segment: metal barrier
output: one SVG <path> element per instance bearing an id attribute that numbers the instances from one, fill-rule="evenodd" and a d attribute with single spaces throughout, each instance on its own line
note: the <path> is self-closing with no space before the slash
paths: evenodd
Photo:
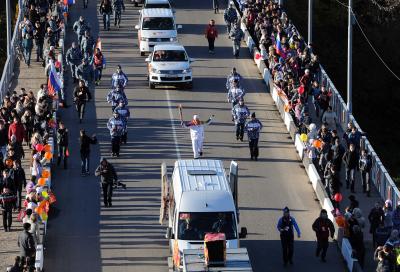
<path id="1" fill-rule="evenodd" d="M 18 29 L 20 23 L 23 18 L 24 10 L 24 5 L 22 4 L 22 0 L 19 0 L 19 9 L 18 14 L 13 33 L 13 36 L 11 42 L 10 55 L 8 56 L 6 61 L 4 67 L 0 82 L 0 99 L 2 102 L 4 93 L 9 90 L 10 84 L 12 80 L 14 74 L 14 70 L 16 58 L 16 48 L 18 47 L 20 48 L 19 43 L 20 45 L 20 37 Z"/>

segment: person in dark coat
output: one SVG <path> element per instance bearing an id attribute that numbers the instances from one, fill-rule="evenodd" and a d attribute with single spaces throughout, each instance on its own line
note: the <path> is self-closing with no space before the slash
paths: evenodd
<path id="1" fill-rule="evenodd" d="M 4 121 L 5 120 L 0 120 L 0 152 L 2 153 L 2 157 L 5 158 L 6 154 L 6 149 L 8 142 L 8 129 Z"/>
<path id="2" fill-rule="evenodd" d="M 348 208 L 349 212 L 353 212 L 354 209 L 359 207 L 359 202 L 354 195 L 350 195 L 348 198 L 350 201 L 349 210 Z"/>
<path id="3" fill-rule="evenodd" d="M 368 216 L 368 219 L 370 224 L 370 228 L 369 232 L 372 234 L 373 238 L 373 242 L 374 248 L 376 243 L 376 238 L 375 236 L 376 230 L 384 221 L 384 213 L 382 208 L 379 202 L 376 202 L 374 208 L 372 208 Z"/>
<path id="4" fill-rule="evenodd" d="M 22 206 L 21 207 L 22 199 L 22 191 L 26 186 L 26 175 L 24 170 L 21 166 L 21 164 L 20 160 L 15 160 L 14 162 L 13 160 L 13 165 L 12 174 L 14 178 L 15 187 L 16 189 L 17 203 L 17 207 L 19 211 L 21 210 Z"/>
<path id="5" fill-rule="evenodd" d="M 76 87 L 74 91 L 74 101 L 78 115 L 79 121 L 81 123 L 84 116 L 86 106 L 86 102 L 90 101 L 92 97 L 88 87 L 84 85 L 86 83 L 82 80 L 79 81 L 79 86 Z"/>
<path id="6" fill-rule="evenodd" d="M 101 177 L 101 181 L 103 193 L 103 199 L 105 207 L 111 207 L 112 205 L 112 195 L 114 183 L 118 183 L 118 177 L 116 172 L 112 164 L 108 162 L 105 158 L 101 158 L 100 163 L 100 164 L 95 171 L 95 175 Z"/>
<path id="7" fill-rule="evenodd" d="M 31 227 L 31 223 L 25 223 L 23 224 L 23 228 L 24 230 L 19 234 L 18 241 L 18 246 L 20 250 L 20 257 L 23 259 L 27 257 L 31 257 L 34 258 L 35 256 L 36 251 L 35 244 L 33 236 L 29 231 Z"/>
<path id="8" fill-rule="evenodd" d="M 286 266 L 288 262 L 291 264 L 293 264 L 294 240 L 294 230 L 296 230 L 298 238 L 300 238 L 301 234 L 300 230 L 294 217 L 290 216 L 290 211 L 288 207 L 283 208 L 283 216 L 279 220 L 277 226 L 278 231 L 280 232 L 280 236 L 282 248 L 284 266 Z"/>
<path id="9" fill-rule="evenodd" d="M 14 265 L 11 267 L 9 268 L 11 269 L 6 271 L 13 272 L 23 272 L 23 268 L 21 264 L 21 258 L 20 256 L 16 256 L 14 261 Z"/>
<path id="10" fill-rule="evenodd" d="M 346 167 L 346 187 L 347 189 L 351 188 L 351 193 L 355 193 L 354 187 L 355 185 L 355 174 L 356 170 L 358 167 L 358 155 L 356 150 L 354 144 L 350 144 L 349 148 L 345 153 L 343 157 L 343 161 Z"/>
<path id="11" fill-rule="evenodd" d="M 370 198 L 371 180 L 370 174 L 371 176 L 372 160 L 371 155 L 367 153 L 367 152 L 364 148 L 362 151 L 361 149 L 361 154 L 359 160 L 359 168 L 361 175 L 362 185 L 363 189 L 363 193 L 366 193 L 368 198 L 369 196 Z"/>
<path id="12" fill-rule="evenodd" d="M 35 23 L 35 28 L 33 32 L 33 36 L 35 41 L 36 49 L 36 61 L 39 62 L 40 60 L 44 60 L 43 55 L 43 48 L 44 44 L 45 36 L 46 33 L 44 27 L 39 23 L 41 22 L 37 21 Z"/>
<path id="13" fill-rule="evenodd" d="M 3 224 L 3 225 L 5 232 L 7 232 L 11 231 L 12 219 L 12 210 L 16 208 L 16 199 L 17 201 L 15 194 L 8 188 L 3 188 L 3 192 L 0 196 L 0 206 L 2 210 Z"/>
<path id="14" fill-rule="evenodd" d="M 328 195 L 332 201 L 332 203 L 335 209 L 339 209 L 339 202 L 335 201 L 335 200 L 334 196 L 338 193 L 340 193 L 340 173 L 336 170 L 336 166 L 331 162 L 328 162 L 325 169 L 324 173 L 325 183 L 325 187 L 328 194 Z"/>
<path id="15" fill-rule="evenodd" d="M 363 233 L 359 225 L 355 225 L 352 227 L 353 231 L 353 232 L 349 239 L 353 250 L 353 254 L 354 256 L 358 261 L 362 269 L 364 267 L 364 263 L 365 249 Z"/>
<path id="16" fill-rule="evenodd" d="M 95 144 L 97 143 L 97 139 L 95 134 L 94 133 L 92 137 L 86 135 L 85 129 L 81 129 L 80 132 L 80 145 L 81 165 L 81 172 L 82 176 L 90 175 L 89 174 L 89 164 L 90 150 L 90 146 L 91 144 Z"/>
<path id="17" fill-rule="evenodd" d="M 329 244 L 329 236 L 333 239 L 335 231 L 335 230 L 334 226 L 332 222 L 328 217 L 327 211 L 323 208 L 320 213 L 320 216 L 316 219 L 312 225 L 312 229 L 316 234 L 317 239 L 317 243 L 316 256 L 319 257 L 321 252 L 321 260 L 322 262 L 326 262 L 326 255 Z"/>
<path id="18" fill-rule="evenodd" d="M 64 169 L 67 169 L 68 147 L 68 130 L 65 126 L 63 122 L 59 122 L 59 127 L 57 131 L 57 136 L 58 154 L 57 165 L 58 167 L 63 159 L 64 162 Z"/>

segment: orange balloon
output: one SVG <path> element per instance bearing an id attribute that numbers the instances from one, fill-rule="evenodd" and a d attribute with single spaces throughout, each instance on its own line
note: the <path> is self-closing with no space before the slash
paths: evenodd
<path id="1" fill-rule="evenodd" d="M 47 152 L 51 153 L 51 147 L 48 143 L 46 146 L 45 144 L 44 151 Z"/>
<path id="2" fill-rule="evenodd" d="M 46 178 L 44 177 L 40 178 L 38 180 L 38 185 L 40 186 L 44 186 L 46 183 Z"/>
<path id="3" fill-rule="evenodd" d="M 42 177 L 45 178 L 49 178 L 50 176 L 50 172 L 47 170 L 43 170 L 42 173 Z"/>
<path id="4" fill-rule="evenodd" d="M 314 140 L 313 145 L 315 146 L 313 147 L 320 148 L 321 146 L 321 141 L 319 140 Z"/>
<path id="5" fill-rule="evenodd" d="M 44 156 L 47 160 L 50 160 L 52 157 L 53 156 L 52 153 L 48 152 L 46 152 Z"/>
<path id="6" fill-rule="evenodd" d="M 6 159 L 5 162 L 8 167 L 12 167 L 13 165 L 13 160 L 11 159 Z"/>

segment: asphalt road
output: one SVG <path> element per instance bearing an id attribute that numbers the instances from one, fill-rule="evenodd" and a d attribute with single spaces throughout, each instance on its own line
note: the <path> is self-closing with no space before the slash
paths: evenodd
<path id="1" fill-rule="evenodd" d="M 166 228 L 158 224 L 160 197 L 160 163 L 165 162 L 171 167 L 177 158 L 192 158 L 189 132 L 179 126 L 177 104 L 183 104 L 184 118 L 188 119 L 194 114 L 199 114 L 204 120 L 211 114 L 216 115 L 216 121 L 206 129 L 205 157 L 222 159 L 228 169 L 231 159 L 239 162 L 239 198 L 241 210 L 241 225 L 248 227 L 249 235 L 241 244 L 249 249 L 254 271 L 344 271 L 343 265 L 335 246 L 329 248 L 327 264 L 323 264 L 315 256 L 315 236 L 311 228 L 312 221 L 318 216 L 320 208 L 288 134 L 270 96 L 265 90 L 256 68 L 243 47 L 239 60 L 232 57 L 230 40 L 226 37 L 222 14 L 213 15 L 211 1 L 193 1 L 175 0 L 177 23 L 184 25 L 178 36 L 191 57 L 197 60 L 193 65 L 194 90 L 161 89 L 151 90 L 147 88 L 145 63 L 137 48 L 137 32 L 133 29 L 138 19 L 138 10 L 127 1 L 121 29 L 112 28 L 110 32 L 99 31 L 107 64 L 101 85 L 92 89 L 95 100 L 89 104 L 83 124 L 78 124 L 77 115 L 73 107 L 62 110 L 60 114 L 70 132 L 70 158 L 68 170 L 56 169 L 54 178 L 55 188 L 58 197 L 57 210 L 49 224 L 45 264 L 46 270 L 59 272 L 104 271 L 167 271 L 168 242 L 163 238 Z M 110 157 L 110 144 L 108 131 L 105 125 L 111 114 L 111 107 L 105 102 L 111 76 L 117 64 L 121 64 L 129 79 L 126 91 L 133 116 L 129 123 L 128 144 L 122 147 L 121 158 L 110 160 L 115 166 L 121 178 L 129 187 L 126 191 L 116 190 L 112 208 L 103 208 L 100 193 L 99 180 L 92 175 L 81 179 L 78 141 L 79 129 L 84 127 L 89 134 L 96 133 L 100 141 L 92 150 L 91 171 L 97 166 L 100 156 Z M 234 65 L 245 79 L 243 83 L 247 92 L 246 103 L 251 111 L 255 111 L 265 127 L 261 135 L 259 162 L 250 161 L 247 142 L 236 142 L 233 125 L 230 119 L 230 106 L 226 101 L 225 78 Z M 276 224 L 284 206 L 290 207 L 302 231 L 302 237 L 295 242 L 294 267 L 283 268 L 280 244 Z M 96 1 L 90 1 L 88 10 L 83 10 L 80 2 L 72 8 L 71 20 L 75 21 L 82 13 L 90 22 L 94 33 L 98 32 L 102 23 L 96 12 Z M 203 34 L 205 26 L 210 18 L 215 18 L 221 32 L 216 44 L 216 55 L 209 55 L 205 38 Z M 68 46 L 76 36 L 70 31 Z M 72 94 L 71 83 L 68 92 Z"/>

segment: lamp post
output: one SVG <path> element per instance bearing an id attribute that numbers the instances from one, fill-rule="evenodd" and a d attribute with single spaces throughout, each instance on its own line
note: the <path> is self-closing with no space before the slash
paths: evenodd
<path id="1" fill-rule="evenodd" d="M 353 33 L 352 24 L 353 26 L 352 9 L 353 4 L 352 0 L 349 0 L 348 3 L 348 42 L 347 63 L 347 109 L 349 114 L 352 114 L 352 47 Z"/>
<path id="2" fill-rule="evenodd" d="M 308 44 L 309 46 L 312 42 L 312 32 L 313 14 L 313 0 L 308 0 Z"/>
<path id="3" fill-rule="evenodd" d="M 12 36 L 11 29 L 11 10 L 10 5 L 11 5 L 10 1 L 12 0 L 6 0 L 6 19 L 7 37 L 7 56 L 10 56 L 11 54 L 11 40 Z"/>

